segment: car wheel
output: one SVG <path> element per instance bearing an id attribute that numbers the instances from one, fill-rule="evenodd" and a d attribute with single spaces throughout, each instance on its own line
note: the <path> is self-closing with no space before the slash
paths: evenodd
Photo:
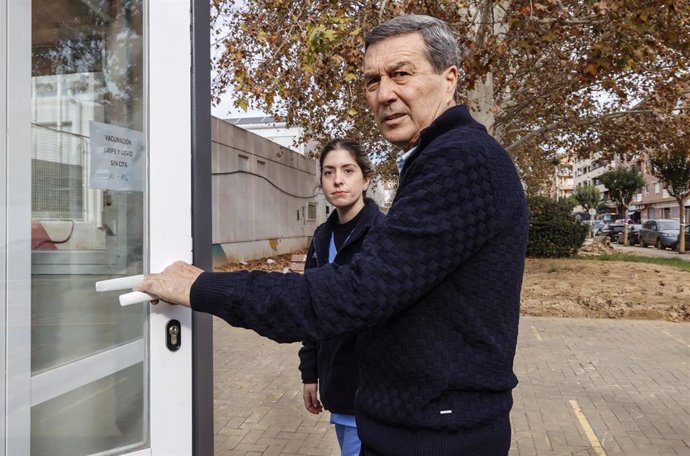
<path id="1" fill-rule="evenodd" d="M 656 248 L 660 250 L 665 250 L 665 249 L 662 244 L 660 239 L 657 239 L 656 244 Z"/>

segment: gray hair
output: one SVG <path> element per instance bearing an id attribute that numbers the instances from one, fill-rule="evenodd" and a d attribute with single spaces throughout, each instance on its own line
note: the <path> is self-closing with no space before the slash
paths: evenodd
<path id="1" fill-rule="evenodd" d="M 373 44 L 388 38 L 409 33 L 421 33 L 426 46 L 426 56 L 435 72 L 439 74 L 450 67 L 459 64 L 460 53 L 457 41 L 447 23 L 434 17 L 423 15 L 401 15 L 378 25 L 365 34 L 365 52 Z"/>

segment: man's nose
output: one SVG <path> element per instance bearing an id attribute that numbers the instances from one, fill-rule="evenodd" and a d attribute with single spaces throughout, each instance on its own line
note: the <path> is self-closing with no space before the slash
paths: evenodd
<path id="1" fill-rule="evenodd" d="M 395 83 L 389 78 L 382 78 L 379 83 L 377 94 L 377 96 L 379 103 L 386 105 L 393 103 L 397 98 L 396 87 Z"/>

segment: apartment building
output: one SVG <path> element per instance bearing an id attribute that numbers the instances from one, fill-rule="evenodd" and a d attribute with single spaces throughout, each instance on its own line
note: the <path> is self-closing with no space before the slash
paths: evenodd
<path id="1" fill-rule="evenodd" d="M 639 165 L 645 179 L 645 185 L 639 193 L 635 194 L 629 208 L 629 215 L 635 220 L 645 220 L 658 218 L 679 219 L 679 209 L 677 201 L 663 188 L 663 184 L 650 173 L 650 164 L 643 160 L 639 160 Z M 625 166 L 629 164 L 615 159 L 609 162 L 598 158 L 576 161 L 573 164 L 573 179 L 575 188 L 581 185 L 594 185 L 601 193 L 603 202 L 609 200 L 608 191 L 600 180 L 600 176 L 608 170 L 620 166 Z M 688 221 L 690 216 L 690 198 L 684 201 L 685 220 Z M 615 213 L 615 208 L 612 204 L 611 211 Z"/>
<path id="2" fill-rule="evenodd" d="M 650 164 L 642 162 L 641 169 L 645 176 L 645 185 L 640 193 L 635 197 L 639 197 L 636 203 L 644 220 L 657 218 L 674 219 L 678 220 L 680 213 L 678 202 L 675 197 L 671 196 L 660 181 L 650 173 Z M 685 224 L 690 220 L 690 198 L 686 198 L 683 205 Z"/>

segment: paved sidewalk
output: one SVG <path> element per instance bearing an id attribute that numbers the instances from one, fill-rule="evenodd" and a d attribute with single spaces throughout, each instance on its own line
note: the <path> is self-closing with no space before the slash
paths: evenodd
<path id="1" fill-rule="evenodd" d="M 521 383 L 514 393 L 515 403 L 511 416 L 514 433 L 510 456 L 618 456 L 690 456 L 690 324 L 651 321 L 570 319 L 522 317 L 515 369 Z M 303 409 L 297 362 L 298 344 L 280 345 L 247 331 L 230 327 L 216 318 L 214 326 L 215 357 L 215 456 L 289 456 L 304 455 L 325 456 L 338 455 L 337 443 L 326 414 L 312 416 Z"/>

